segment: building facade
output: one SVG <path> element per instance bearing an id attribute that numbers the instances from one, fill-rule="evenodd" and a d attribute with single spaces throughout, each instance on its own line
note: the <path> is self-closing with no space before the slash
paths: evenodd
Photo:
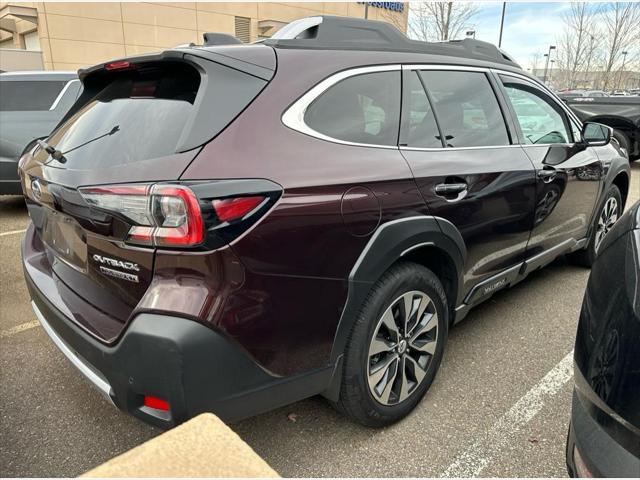
<path id="1" fill-rule="evenodd" d="M 246 43 L 268 37 L 289 21 L 305 17 L 324 14 L 365 18 L 365 12 L 370 19 L 388 21 L 404 32 L 407 24 L 408 5 L 401 2 L 359 2 L 341 3 L 333 2 L 267 3 L 197 2 L 157 3 L 130 2 L 94 3 L 0 2 L 0 70 L 74 70 L 115 58 L 156 51 L 187 43 L 201 44 L 204 32 L 218 32 L 232 34 Z"/>

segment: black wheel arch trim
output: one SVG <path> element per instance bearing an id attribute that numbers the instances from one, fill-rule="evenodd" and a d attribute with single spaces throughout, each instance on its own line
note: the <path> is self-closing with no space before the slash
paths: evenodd
<path id="1" fill-rule="evenodd" d="M 462 300 L 462 275 L 467 253 L 463 238 L 455 226 L 444 218 L 432 216 L 415 216 L 389 221 L 379 226 L 370 238 L 354 265 L 348 277 L 348 294 L 336 332 L 331 353 L 331 365 L 340 362 L 358 312 L 373 285 L 391 266 L 405 255 L 417 248 L 426 247 L 434 247 L 443 251 L 453 260 L 456 269 L 458 285 L 455 306 Z M 334 382 L 340 380 L 341 375 L 334 375 L 334 381 L 324 394 L 332 400 L 337 400 L 338 389 Z"/>
<path id="2" fill-rule="evenodd" d="M 585 249 L 590 244 L 594 225 L 599 214 L 607 198 L 607 194 L 611 186 L 615 185 L 615 180 L 621 175 L 625 175 L 628 183 L 630 186 L 630 167 L 626 167 L 623 165 L 616 168 L 613 170 L 609 170 L 604 180 L 602 190 L 594 208 L 590 221 L 586 239 Z M 622 198 L 623 203 L 622 207 L 623 209 L 628 197 L 628 191 L 627 193 L 627 198 Z M 620 192 L 622 196 L 624 192 Z"/>

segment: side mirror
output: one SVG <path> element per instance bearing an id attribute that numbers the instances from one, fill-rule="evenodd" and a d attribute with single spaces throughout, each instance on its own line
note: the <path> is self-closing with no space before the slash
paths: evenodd
<path id="1" fill-rule="evenodd" d="M 603 146 L 609 144 L 611 140 L 613 131 L 611 127 L 601 124 L 593 122 L 585 122 L 581 133 L 584 142 L 591 146 Z"/>

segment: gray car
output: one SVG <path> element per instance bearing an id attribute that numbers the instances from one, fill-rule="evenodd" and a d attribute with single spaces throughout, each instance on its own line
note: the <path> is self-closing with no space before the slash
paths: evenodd
<path id="1" fill-rule="evenodd" d="M 17 163 L 25 147 L 34 139 L 48 136 L 78 97 L 81 89 L 81 84 L 75 72 L 11 72 L 0 74 L 0 195 L 13 194 L 22 194 L 17 169 Z"/>

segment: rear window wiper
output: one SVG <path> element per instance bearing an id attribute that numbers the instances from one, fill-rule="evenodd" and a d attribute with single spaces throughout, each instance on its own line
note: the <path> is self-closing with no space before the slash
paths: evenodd
<path id="1" fill-rule="evenodd" d="M 66 159 L 61 151 L 50 145 L 43 140 L 37 138 L 36 143 L 43 149 L 54 159 L 61 163 L 65 163 Z"/>
<path id="2" fill-rule="evenodd" d="M 98 136 L 72 148 L 64 152 L 64 153 L 42 140 L 37 140 L 37 142 L 41 148 L 43 148 L 52 158 L 56 160 L 60 163 L 64 163 L 67 161 L 64 155 L 68 154 L 68 153 L 104 137 L 112 135 L 118 132 L 120 129 L 119 125 L 116 125 L 108 132 Z"/>

